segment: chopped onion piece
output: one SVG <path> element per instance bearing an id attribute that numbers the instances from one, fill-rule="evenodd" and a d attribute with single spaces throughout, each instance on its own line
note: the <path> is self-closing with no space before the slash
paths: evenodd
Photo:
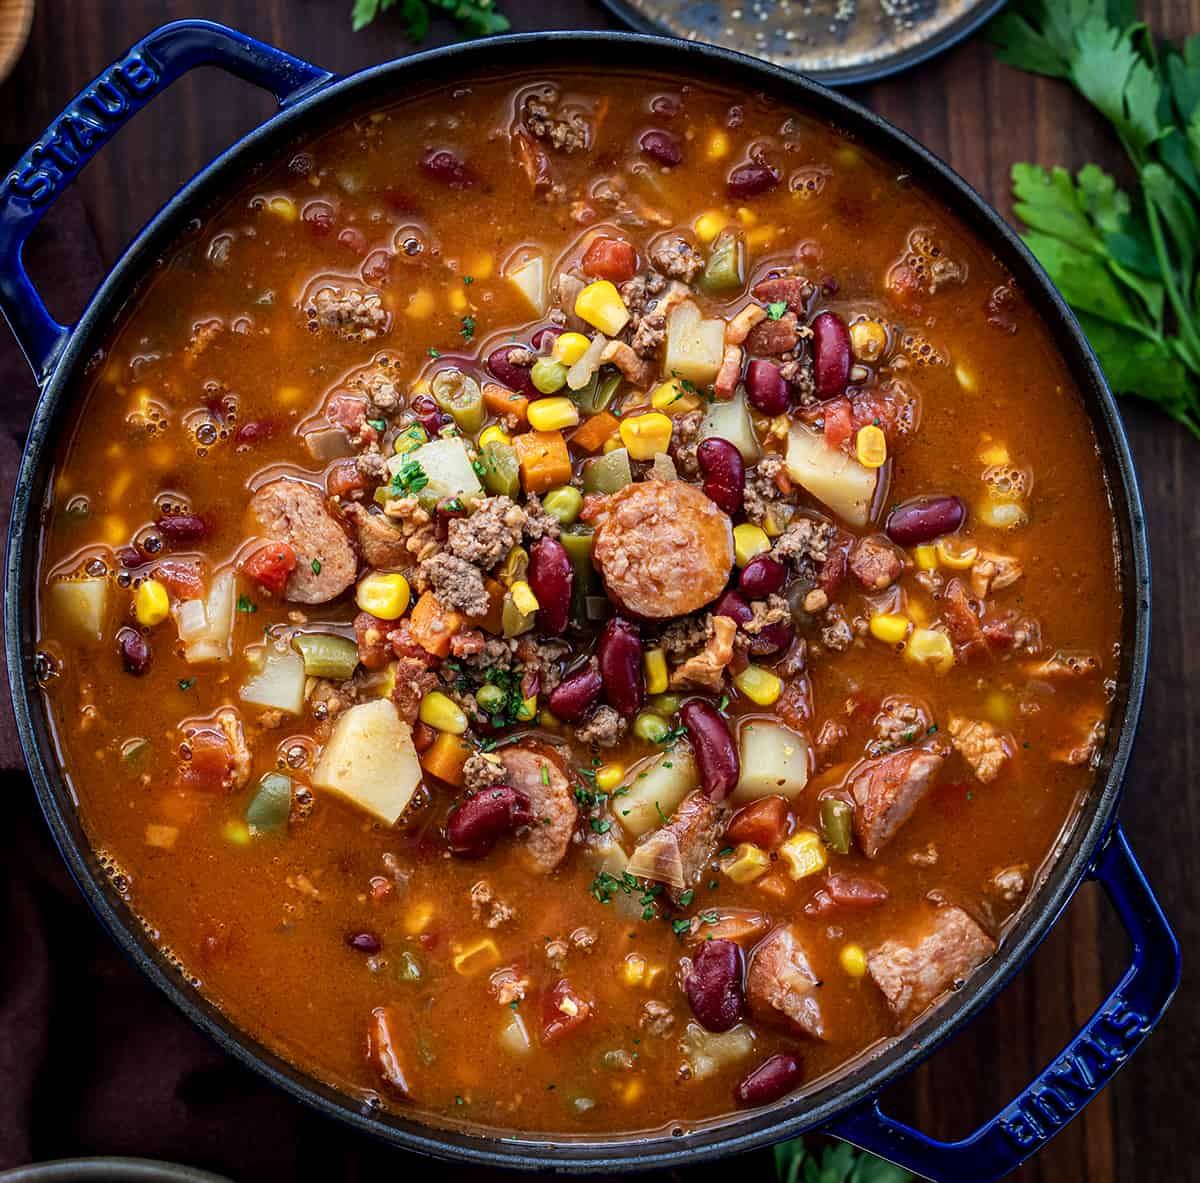
<path id="1" fill-rule="evenodd" d="M 603 334 L 597 333 L 586 351 L 567 371 L 567 386 L 574 391 L 580 390 L 585 386 L 600 366 L 600 359 L 608 340 Z"/>

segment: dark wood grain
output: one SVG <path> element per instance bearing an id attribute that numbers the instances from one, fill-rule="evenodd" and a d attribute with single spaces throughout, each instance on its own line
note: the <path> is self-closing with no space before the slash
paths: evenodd
<path id="1" fill-rule="evenodd" d="M 1121 817 L 1180 936 L 1186 956 L 1200 946 L 1200 896 L 1196 872 L 1200 835 L 1200 796 L 1192 792 L 1200 775 L 1200 513 L 1200 447 L 1147 407 L 1127 404 L 1126 417 L 1145 496 L 1154 564 L 1154 652 L 1148 696 Z M 888 1097 L 888 1104 L 934 1134 L 960 1135 L 1015 1093 L 1059 1048 L 1126 966 L 1127 944 L 1098 890 L 1084 889 L 1028 967 L 975 1024 Z M 353 37 L 346 16 L 350 0 L 168 0 L 40 0 L 30 47 L 13 77 L 0 90 L 0 141 L 16 145 L 39 131 L 75 90 L 145 31 L 167 19 L 198 15 L 232 23 L 338 72 L 352 70 L 408 51 L 394 21 Z M 998 64 L 978 37 L 917 72 L 863 89 L 858 96 L 932 148 L 1008 214 L 1008 170 L 1015 159 L 1079 166 L 1091 159 L 1122 172 L 1119 154 L 1103 124 L 1064 85 L 1014 72 Z M 1200 1087 L 1200 1019 L 1196 993 L 1188 979 L 1163 1025 L 1102 1098 L 1017 1176 L 1024 1183 L 1081 1180 L 1097 1183 L 1200 1179 L 1192 1117 Z M 180 182 L 269 111 L 262 94 L 202 70 L 153 106 L 90 167 L 80 184 L 103 254 L 109 260 Z M 554 5 L 506 0 L 516 27 L 616 27 L 606 11 L 587 0 L 562 0 Z M 1156 31 L 1178 37 L 1200 29 L 1200 0 L 1152 0 L 1141 9 Z M 375 1156 L 357 1165 L 328 1161 L 317 1133 L 305 1148 L 306 1178 L 358 1177 Z M 754 1161 L 755 1178 L 768 1178 L 768 1159 Z"/>

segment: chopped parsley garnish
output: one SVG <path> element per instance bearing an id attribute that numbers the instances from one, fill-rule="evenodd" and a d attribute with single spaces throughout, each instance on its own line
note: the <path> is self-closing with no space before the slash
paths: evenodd
<path id="1" fill-rule="evenodd" d="M 550 782 L 549 774 L 547 766 L 543 764 L 540 769 L 541 779 L 543 786 L 549 786 Z"/>
<path id="2" fill-rule="evenodd" d="M 463 284 L 468 286 L 474 283 L 474 277 L 471 275 L 463 275 L 462 280 Z"/>
<path id="3" fill-rule="evenodd" d="M 723 694 L 718 704 L 718 711 L 725 712 L 729 705 L 730 699 L 728 694 Z"/>
<path id="4" fill-rule="evenodd" d="M 387 422 L 383 419 L 368 419 L 366 423 L 380 433 L 386 432 Z"/>
<path id="5" fill-rule="evenodd" d="M 690 919 L 684 918 L 680 918 L 672 921 L 672 931 L 677 936 L 681 936 L 685 933 L 690 930 L 691 924 Z"/>
<path id="6" fill-rule="evenodd" d="M 591 827 L 594 832 L 601 835 L 607 833 L 611 827 L 611 821 L 607 819 L 592 818 L 590 822 Z"/>
<path id="7" fill-rule="evenodd" d="M 601 871 L 596 875 L 589 888 L 589 893 L 602 904 L 609 904 L 618 893 L 629 894 L 638 887 L 637 879 L 626 871 L 618 877 L 606 871 Z"/>
<path id="8" fill-rule="evenodd" d="M 694 895 L 694 889 L 688 889 L 680 895 L 678 903 L 679 902 L 680 907 L 685 908 L 691 905 Z"/>
<path id="9" fill-rule="evenodd" d="M 181 691 L 188 691 L 195 683 L 196 678 L 190 678 L 180 679 L 178 682 L 178 686 Z"/>
<path id="10" fill-rule="evenodd" d="M 433 347 L 428 347 L 427 352 L 429 357 L 436 360 L 442 356 L 440 351 Z"/>
<path id="11" fill-rule="evenodd" d="M 666 732 L 658 742 L 662 746 L 668 748 L 672 746 L 680 739 L 686 736 L 686 728 L 681 725 L 670 729 Z"/>
<path id="12" fill-rule="evenodd" d="M 322 564 L 319 558 L 314 558 L 311 564 L 311 568 L 314 574 L 320 574 L 322 569 Z"/>
<path id="13" fill-rule="evenodd" d="M 668 823 L 669 820 L 662 810 L 659 803 L 656 799 L 654 803 L 657 815 L 664 825 Z"/>
<path id="14" fill-rule="evenodd" d="M 719 917 L 715 911 L 708 910 L 698 914 L 703 923 L 713 925 L 718 923 Z"/>
<path id="15" fill-rule="evenodd" d="M 780 320 L 787 311 L 787 305 L 786 301 L 769 302 L 766 309 L 768 318 L 775 321 Z"/>
<path id="16" fill-rule="evenodd" d="M 251 614 L 257 612 L 257 606 L 246 593 L 238 596 L 237 605 L 237 612 L 242 613 Z"/>
<path id="17" fill-rule="evenodd" d="M 399 495 L 414 494 L 425 488 L 429 483 L 428 478 L 420 462 L 414 459 L 409 459 L 404 462 L 392 477 L 391 484 L 391 491 Z"/>
<path id="18" fill-rule="evenodd" d="M 734 853 L 734 848 L 731 846 L 726 846 L 717 853 L 720 858 Z"/>
<path id="19" fill-rule="evenodd" d="M 462 318 L 460 332 L 460 336 L 466 341 L 471 341 L 475 333 L 476 324 L 474 316 L 467 315 Z"/>

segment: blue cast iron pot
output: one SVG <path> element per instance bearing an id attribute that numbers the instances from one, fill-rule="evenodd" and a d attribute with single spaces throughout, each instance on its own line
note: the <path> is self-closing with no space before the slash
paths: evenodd
<path id="1" fill-rule="evenodd" d="M 1070 310 L 1011 229 L 960 177 L 910 138 L 852 101 L 788 72 L 713 47 L 620 33 L 571 33 L 512 36 L 421 53 L 340 78 L 231 29 L 203 21 L 180 21 L 152 32 L 76 97 L 4 180 L 0 195 L 0 306 L 42 387 L 15 491 L 5 571 L 5 641 L 13 699 L 23 748 L 47 823 L 80 888 L 116 941 L 183 1013 L 233 1055 L 312 1108 L 397 1146 L 457 1162 L 594 1173 L 665 1167 L 751 1150 L 812 1129 L 824 1129 L 939 1181 L 989 1180 L 1002 1177 L 1039 1148 L 1102 1089 L 1160 1019 L 1179 982 L 1178 945 L 1115 818 L 1142 699 L 1150 632 L 1150 573 L 1143 511 L 1125 434 L 1103 374 Z M 1064 834 L 1056 861 L 1004 936 L 998 953 L 954 995 L 899 1037 L 799 1095 L 762 1110 L 736 1113 L 691 1129 L 599 1138 L 547 1138 L 433 1123 L 371 1109 L 313 1079 L 243 1034 L 168 965 L 106 880 L 85 837 L 58 759 L 34 670 L 39 534 L 55 447 L 73 413 L 86 365 L 143 277 L 184 226 L 297 136 L 368 104 L 393 102 L 407 91 L 470 78 L 502 61 L 530 69 L 609 63 L 629 69 L 707 77 L 761 92 L 839 126 L 897 163 L 990 245 L 1047 322 L 1083 393 L 1111 492 L 1124 602 L 1122 658 L 1109 741 L 1094 786 Z M 1117 986 L 1071 1041 L 1023 1092 L 967 1138 L 951 1143 L 938 1142 L 880 1112 L 877 1096 L 981 1010 L 1022 966 L 1085 879 L 1100 880 L 1132 940 L 1131 963 Z M 186 184 L 137 236 L 73 327 L 55 322 L 23 269 L 21 248 L 35 225 L 87 162 L 138 110 L 185 72 L 202 65 L 215 65 L 274 93 L 280 110 Z"/>

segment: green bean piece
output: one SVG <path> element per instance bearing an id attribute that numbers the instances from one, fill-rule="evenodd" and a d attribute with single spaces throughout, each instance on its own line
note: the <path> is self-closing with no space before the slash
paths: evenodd
<path id="1" fill-rule="evenodd" d="M 665 718 L 669 719 L 677 713 L 682 703 L 681 696 L 675 694 L 664 693 L 652 696 L 648 700 L 648 705 L 658 714 Z"/>
<path id="2" fill-rule="evenodd" d="M 519 463 L 515 450 L 509 445 L 499 441 L 492 441 L 485 445 L 480 453 L 480 461 L 483 470 L 481 476 L 483 483 L 490 493 L 507 496 L 516 500 L 520 493 L 520 474 Z"/>
<path id="3" fill-rule="evenodd" d="M 714 242 L 698 286 L 705 292 L 711 294 L 743 287 L 741 242 L 738 236 L 734 231 L 724 230 Z"/>
<path id="4" fill-rule="evenodd" d="M 289 776 L 277 772 L 269 772 L 262 777 L 253 797 L 247 807 L 245 817 L 248 829 L 251 835 L 278 833 L 286 830 L 292 803 L 292 782 Z"/>
<path id="5" fill-rule="evenodd" d="M 651 711 L 643 710 L 635 717 L 633 728 L 634 736 L 651 743 L 659 743 L 666 737 L 670 730 L 669 722 L 661 716 Z"/>
<path id="6" fill-rule="evenodd" d="M 514 604 L 511 595 L 506 595 L 502 607 L 502 626 L 503 636 L 507 639 L 520 635 L 531 630 L 534 626 L 536 618 L 536 612 L 525 614 Z"/>
<path id="7" fill-rule="evenodd" d="M 543 508 L 563 526 L 570 526 L 575 522 L 582 507 L 582 496 L 579 490 L 568 484 L 548 491 L 542 499 Z"/>
<path id="8" fill-rule="evenodd" d="M 482 709 L 490 714 L 497 713 L 503 709 L 507 696 L 505 691 L 499 686 L 489 683 L 483 685 L 477 690 L 475 695 L 477 703 Z"/>
<path id="9" fill-rule="evenodd" d="M 837 797 L 826 797 L 821 801 L 820 812 L 820 826 L 825 844 L 840 854 L 846 854 L 850 851 L 852 832 L 853 810 L 849 803 Z"/>
<path id="10" fill-rule="evenodd" d="M 583 493 L 613 494 L 631 483 L 633 479 L 627 448 L 618 448 L 610 452 L 589 461 L 583 471 Z"/>
<path id="11" fill-rule="evenodd" d="M 351 678 L 358 664 L 358 649 L 354 641 L 338 635 L 323 633 L 299 633 L 292 638 L 292 645 L 303 657 L 306 676 L 329 678 L 343 681 Z"/>
<path id="12" fill-rule="evenodd" d="M 622 375 L 618 372 L 603 375 L 598 370 L 583 388 L 572 393 L 572 397 L 583 413 L 590 416 L 608 408 L 622 380 Z"/>
<path id="13" fill-rule="evenodd" d="M 484 420 L 484 406 L 480 386 L 473 378 L 456 368 L 450 368 L 438 371 L 431 383 L 431 394 L 440 409 L 451 415 L 461 431 L 472 435 L 481 428 Z"/>

